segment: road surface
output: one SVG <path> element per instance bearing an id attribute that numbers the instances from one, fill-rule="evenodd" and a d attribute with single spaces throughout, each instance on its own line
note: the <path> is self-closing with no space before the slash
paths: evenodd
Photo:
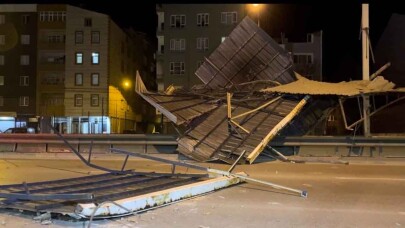
<path id="1" fill-rule="evenodd" d="M 169 205 L 136 215 L 116 219 L 93 221 L 91 227 L 194 227 L 198 228 L 255 227 L 405 227 L 405 161 L 397 159 L 385 160 L 365 158 L 353 158 L 348 165 L 341 164 L 315 163 L 296 164 L 266 161 L 251 165 L 236 166 L 234 172 L 244 171 L 252 177 L 294 188 L 308 190 L 308 198 L 301 198 L 296 194 L 270 188 L 259 184 L 249 183 L 242 184 L 202 196 Z M 101 173 L 100 171 L 89 168 L 74 159 L 22 159 L 8 158 L 3 156 L 0 162 L 0 184 L 6 184 L 58 179 Z M 7 227 L 45 227 L 39 223 L 33 220 L 34 215 L 7 210 L 0 210 L 0 226 Z M 170 166 L 163 164 L 138 159 L 128 163 L 128 167 L 141 171 L 170 171 Z M 52 219 L 51 227 L 87 227 L 88 222 L 77 222 Z M 100 157 L 96 162 L 110 167 L 121 168 L 121 160 Z M 213 163 L 193 163 L 213 168 L 228 169 L 228 165 Z M 193 171 L 182 168 L 177 170 L 189 173 Z M 163 155 L 167 158 L 176 159 L 175 155 Z"/>

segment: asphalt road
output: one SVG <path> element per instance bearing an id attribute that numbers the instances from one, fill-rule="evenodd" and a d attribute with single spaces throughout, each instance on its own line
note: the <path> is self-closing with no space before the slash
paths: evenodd
<path id="1" fill-rule="evenodd" d="M 297 194 L 270 188 L 259 184 L 245 183 L 202 196 L 169 205 L 136 215 L 116 219 L 93 221 L 92 227 L 195 227 L 200 228 L 255 227 L 405 227 L 405 161 L 397 160 L 378 160 L 362 158 L 356 158 L 347 165 L 339 164 L 317 163 L 294 164 L 267 161 L 252 165 L 237 166 L 233 172 L 244 171 L 252 177 L 295 188 L 308 190 L 308 198 L 300 198 Z M 45 160 L 35 159 L 26 160 L 20 159 L 8 159 L 3 157 L 0 161 L 0 184 L 20 183 L 24 181 L 29 182 L 74 177 L 92 174 L 97 174 L 102 172 L 86 167 L 76 160 L 49 159 Z M 16 211 L 0 210 L 0 226 L 9 227 L 44 227 L 41 224 L 32 220 L 33 216 Z M 138 170 L 169 171 L 171 166 L 142 160 L 137 160 L 129 163 L 128 167 Z M 53 219 L 51 227 L 82 227 L 87 226 L 89 222 L 76 222 Z M 121 162 L 115 159 L 111 160 L 97 160 L 98 164 L 121 168 Z M 227 165 L 219 164 L 195 163 L 213 168 L 228 169 Z M 179 171 L 191 173 L 191 170 L 178 169 Z"/>

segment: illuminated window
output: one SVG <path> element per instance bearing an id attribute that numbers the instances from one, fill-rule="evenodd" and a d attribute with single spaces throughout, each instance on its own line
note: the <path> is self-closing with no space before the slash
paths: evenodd
<path id="1" fill-rule="evenodd" d="M 81 52 L 77 52 L 75 55 L 75 63 L 78 64 L 83 64 L 83 53 Z"/>
<path id="2" fill-rule="evenodd" d="M 97 52 L 93 52 L 92 55 L 92 64 L 99 64 L 99 53 Z"/>

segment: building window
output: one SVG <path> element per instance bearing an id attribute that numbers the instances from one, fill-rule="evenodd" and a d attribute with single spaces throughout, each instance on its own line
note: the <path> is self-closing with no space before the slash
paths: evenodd
<path id="1" fill-rule="evenodd" d="M 184 39 L 171 39 L 170 42 L 170 50 L 173 51 L 184 51 L 186 48 L 186 40 Z"/>
<path id="2" fill-rule="evenodd" d="M 4 76 L 0 76 L 0 86 L 4 86 Z"/>
<path id="3" fill-rule="evenodd" d="M 48 42 L 49 43 L 65 43 L 65 35 L 49 35 L 47 36 Z"/>
<path id="4" fill-rule="evenodd" d="M 78 64 L 83 64 L 83 53 L 81 52 L 77 52 L 75 55 L 75 63 Z"/>
<path id="5" fill-rule="evenodd" d="M 221 12 L 221 23 L 226 24 L 233 24 L 237 23 L 237 12 Z"/>
<path id="6" fill-rule="evenodd" d="M 5 24 L 5 15 L 0 15 L 0 24 Z"/>
<path id="7" fill-rule="evenodd" d="M 209 13 L 199 13 L 201 14 L 197 14 L 197 26 L 208 26 L 209 24 Z"/>
<path id="8" fill-rule="evenodd" d="M 5 45 L 5 35 L 0 35 L 0 45 Z"/>
<path id="9" fill-rule="evenodd" d="M 20 96 L 19 101 L 19 106 L 29 106 L 29 97 L 27 96 Z"/>
<path id="10" fill-rule="evenodd" d="M 75 84 L 76 86 L 80 86 L 83 85 L 83 74 L 81 73 L 76 73 L 75 76 Z"/>
<path id="11" fill-rule="evenodd" d="M 197 50 L 208 50 L 209 48 L 209 39 L 206 37 L 200 37 L 198 38 L 197 39 Z"/>
<path id="12" fill-rule="evenodd" d="M 75 34 L 75 43 L 78 44 L 83 44 L 84 37 L 83 36 L 83 31 L 76 31 Z"/>
<path id="13" fill-rule="evenodd" d="M 30 64 L 30 60 L 29 55 L 21 55 L 20 58 L 20 65 L 28 65 Z"/>
<path id="14" fill-rule="evenodd" d="M 99 64 L 99 53 L 97 52 L 92 52 L 92 64 L 96 64 L 95 65 Z"/>
<path id="15" fill-rule="evenodd" d="M 24 24 L 28 24 L 29 23 L 30 15 L 22 15 L 22 23 Z"/>
<path id="16" fill-rule="evenodd" d="M 183 62 L 170 62 L 170 74 L 175 75 L 181 75 L 185 73 L 185 63 Z"/>
<path id="17" fill-rule="evenodd" d="M 91 27 L 92 25 L 92 18 L 85 18 L 84 21 L 84 26 L 87 27 Z"/>
<path id="18" fill-rule="evenodd" d="M 4 100 L 3 96 L 0 96 L 0 106 L 4 106 Z"/>
<path id="19" fill-rule="evenodd" d="M 30 35 L 21 35 L 21 44 L 27 45 L 30 44 Z"/>
<path id="20" fill-rule="evenodd" d="M 307 54 L 294 54 L 293 56 L 293 60 L 294 64 L 312 64 L 313 62 L 313 55 L 309 53 L 305 53 Z"/>
<path id="21" fill-rule="evenodd" d="M 91 106 L 99 106 L 99 95 L 97 94 L 91 94 Z"/>
<path id="22" fill-rule="evenodd" d="M 92 31 L 91 36 L 91 43 L 99 44 L 100 42 L 100 32 L 98 31 Z"/>
<path id="23" fill-rule="evenodd" d="M 0 55 L 0 65 L 4 65 L 4 61 L 5 63 L 4 59 L 4 55 Z"/>
<path id="24" fill-rule="evenodd" d="M 74 97 L 75 102 L 74 100 L 74 106 L 78 107 L 82 107 L 83 105 L 83 95 L 81 94 L 75 94 Z"/>
<path id="25" fill-rule="evenodd" d="M 186 16 L 184 15 L 171 15 L 171 17 L 170 21 L 171 27 L 176 28 L 181 28 L 185 26 L 186 24 Z"/>
<path id="26" fill-rule="evenodd" d="M 39 18 L 41 22 L 46 22 L 44 21 L 53 22 L 57 22 L 59 21 L 64 22 L 66 18 L 66 12 L 64 11 L 43 11 L 39 13 L 40 17 Z"/>
<path id="27" fill-rule="evenodd" d="M 29 76 L 20 76 L 20 86 L 29 86 Z"/>
<path id="28" fill-rule="evenodd" d="M 91 76 L 91 85 L 94 86 L 98 86 L 99 84 L 99 74 L 97 73 L 92 73 Z"/>

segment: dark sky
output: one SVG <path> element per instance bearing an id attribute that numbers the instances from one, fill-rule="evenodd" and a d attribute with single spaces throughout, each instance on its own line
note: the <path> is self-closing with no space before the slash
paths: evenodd
<path id="1" fill-rule="evenodd" d="M 329 81 L 337 81 L 361 78 L 361 42 L 359 38 L 361 14 L 361 1 L 342 1 L 324 1 L 317 3 L 311 1 L 298 4 L 294 2 L 280 2 L 267 8 L 266 12 L 261 13 L 261 26 L 273 37 L 279 37 L 280 33 L 284 32 L 290 41 L 305 39 L 307 32 L 311 32 L 323 30 L 324 40 L 323 39 L 324 73 L 324 78 Z M 3 0 L 4 3 L 66 3 L 107 14 L 108 14 L 120 25 L 125 27 L 130 26 L 139 31 L 146 32 L 153 40 L 155 37 L 156 19 L 155 10 L 155 1 L 147 1 L 143 2 L 137 1 L 121 0 L 92 0 L 84 1 L 40 0 L 36 1 L 30 0 L 23 1 L 15 0 Z M 370 33 L 372 46 L 375 47 L 392 13 L 405 14 L 405 7 L 401 7 L 399 1 L 390 2 L 386 1 L 370 1 Z M 186 1 L 176 0 L 178 1 L 164 1 L 164 3 L 176 3 L 187 4 Z M 373 72 L 381 66 L 371 65 L 371 72 Z M 215 3 L 215 1 L 207 0 L 199 3 Z M 229 3 L 223 0 L 222 3 Z M 242 3 L 240 2 L 230 2 L 233 3 Z M 190 3 L 197 3 L 193 1 Z"/>

